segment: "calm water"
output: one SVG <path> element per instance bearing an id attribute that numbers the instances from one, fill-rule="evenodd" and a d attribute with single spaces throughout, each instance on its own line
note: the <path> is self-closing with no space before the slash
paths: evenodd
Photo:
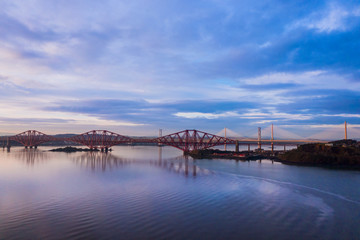
<path id="1" fill-rule="evenodd" d="M 112 153 L 55 153 L 46 151 L 48 147 L 42 147 L 37 150 L 26 150 L 22 148 L 12 148 L 10 153 L 0 150 L 0 239 L 360 239 L 360 171 L 329 170 L 320 168 L 289 166 L 269 161 L 240 162 L 225 160 L 199 160 L 185 159 L 180 151 L 171 147 L 117 146 Z"/>

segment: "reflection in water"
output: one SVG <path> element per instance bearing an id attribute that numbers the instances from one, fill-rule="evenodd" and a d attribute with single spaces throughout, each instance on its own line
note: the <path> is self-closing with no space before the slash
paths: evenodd
<path id="1" fill-rule="evenodd" d="M 157 148 L 153 146 L 118 146 L 113 153 L 74 153 L 44 152 L 34 149 L 13 148 L 10 154 L 0 151 L 0 239 L 196 239 L 359 239 L 360 231 L 358 224 L 360 220 L 359 188 L 360 176 L 358 172 L 272 164 L 262 159 L 262 163 L 221 160 L 195 160 L 182 156 L 180 151 L 167 147 Z M 216 173 L 209 176 L 199 176 L 202 172 L 209 173 L 208 169 Z M 42 160 L 50 164 L 39 164 Z M 23 167 L 32 163 L 34 167 Z M 51 147 L 42 147 L 43 151 Z"/>
<path id="2" fill-rule="evenodd" d="M 26 149 L 24 148 L 23 150 L 17 151 L 11 154 L 14 154 L 15 158 L 25 162 L 27 165 L 34 166 L 35 163 L 39 163 L 47 161 L 49 158 L 48 153 L 42 151 L 37 149 Z"/>
<path id="3" fill-rule="evenodd" d="M 87 152 L 77 157 L 73 157 L 73 161 L 78 165 L 95 170 L 100 169 L 103 170 L 101 171 L 110 170 L 114 168 L 119 168 L 130 164 L 131 161 L 128 159 L 121 158 L 113 156 L 111 153 L 99 152 Z"/>
<path id="4" fill-rule="evenodd" d="M 162 159 L 162 149 L 163 148 L 159 147 L 159 156 L 158 160 L 153 160 L 131 159 L 124 158 L 118 157 L 110 153 L 100 152 L 87 152 L 78 157 L 74 157 L 73 160 L 76 164 L 88 168 L 92 169 L 93 171 L 98 170 L 104 171 L 111 170 L 117 168 L 122 168 L 131 165 L 149 165 L 161 168 L 174 173 L 181 174 L 185 176 L 191 176 L 195 177 L 200 174 L 205 175 L 212 174 L 209 170 L 200 168 L 194 164 L 194 160 L 189 160 L 188 156 L 180 156 L 172 158 Z"/>

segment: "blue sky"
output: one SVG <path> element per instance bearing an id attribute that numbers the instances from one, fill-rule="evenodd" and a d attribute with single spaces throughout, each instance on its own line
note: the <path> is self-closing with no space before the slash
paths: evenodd
<path id="1" fill-rule="evenodd" d="M 342 137 L 342 122 L 348 121 L 353 130 L 350 137 L 359 137 L 360 117 L 360 3 L 356 1 L 243 1 L 219 0 L 195 1 L 156 0 L 152 1 L 136 0 L 129 1 L 49 0 L 2 0 L 0 4 L 0 133 L 16 133 L 29 129 L 36 129 L 50 134 L 71 132 L 79 133 L 94 129 L 106 129 L 128 135 L 156 135 L 160 127 L 167 133 L 188 128 L 194 128 L 215 133 L 226 127 L 242 135 L 256 134 L 257 127 L 267 128 L 271 124 L 304 137 L 328 137 L 321 132 L 339 130 L 336 137 Z"/>

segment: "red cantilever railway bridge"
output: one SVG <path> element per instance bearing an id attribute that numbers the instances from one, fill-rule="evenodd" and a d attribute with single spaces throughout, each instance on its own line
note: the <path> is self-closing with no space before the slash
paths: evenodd
<path id="1" fill-rule="evenodd" d="M 185 152 L 196 150 L 205 149 L 219 145 L 240 143 L 241 144 L 258 144 L 259 140 L 257 139 L 246 139 L 236 140 L 223 137 L 197 130 L 185 130 L 157 138 L 148 138 L 136 139 L 125 136 L 106 130 L 94 130 L 68 138 L 57 138 L 35 130 L 29 130 L 10 137 L 9 140 L 17 141 L 26 147 L 36 147 L 41 144 L 46 142 L 63 141 L 72 142 L 87 146 L 92 149 L 98 149 L 107 150 L 111 147 L 120 144 L 145 143 L 156 143 L 175 147 Z M 274 144 L 298 144 L 312 142 L 325 142 L 323 141 L 297 140 L 262 140 L 260 141 Z"/>
<path id="2" fill-rule="evenodd" d="M 63 141 L 68 141 L 84 145 L 92 149 L 102 149 L 106 150 L 115 145 L 121 144 L 142 143 L 157 143 L 172 146 L 186 152 L 191 150 L 204 149 L 219 145 L 228 144 L 233 144 L 237 141 L 196 130 L 186 130 L 157 138 L 147 139 L 148 138 L 136 139 L 125 136 L 106 130 L 94 130 L 68 138 L 58 138 L 44 134 L 44 133 L 34 130 L 29 130 L 10 137 L 9 140 L 17 141 L 26 147 L 36 147 L 41 144 L 46 142 Z"/>

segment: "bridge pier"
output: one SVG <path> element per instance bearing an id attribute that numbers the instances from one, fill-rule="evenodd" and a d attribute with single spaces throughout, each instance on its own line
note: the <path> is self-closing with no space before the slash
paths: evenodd
<path id="1" fill-rule="evenodd" d="M 274 131 L 273 127 L 273 123 L 271 126 L 271 150 L 273 154 L 274 150 L 274 142 L 273 144 L 274 138 L 274 133 L 273 129 Z"/>
<path id="2" fill-rule="evenodd" d="M 258 127 L 258 150 L 261 151 L 261 127 Z"/>
<path id="3" fill-rule="evenodd" d="M 286 150 L 286 145 L 284 145 L 284 153 Z"/>
<path id="4" fill-rule="evenodd" d="M 102 152 L 108 153 L 106 152 L 110 151 L 112 150 L 108 147 L 101 147 L 100 150 Z M 91 148 L 92 150 L 95 148 Z"/>
<path id="5" fill-rule="evenodd" d="M 10 151 L 11 146 L 9 137 L 7 137 L 7 151 Z"/>
<path id="6" fill-rule="evenodd" d="M 235 150 L 238 154 L 239 150 L 239 142 L 237 139 L 235 147 Z"/>
<path id="7" fill-rule="evenodd" d="M 248 152 L 250 152 L 250 144 L 248 144 Z"/>

